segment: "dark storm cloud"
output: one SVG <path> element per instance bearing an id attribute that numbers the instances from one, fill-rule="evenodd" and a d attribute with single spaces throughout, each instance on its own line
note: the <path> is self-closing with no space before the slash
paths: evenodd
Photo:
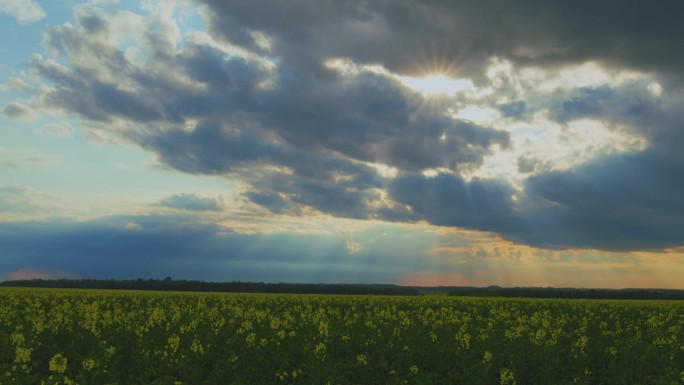
<path id="1" fill-rule="evenodd" d="M 176 209 L 194 211 L 222 211 L 224 205 L 221 197 L 217 198 L 213 198 L 201 197 L 194 194 L 183 193 L 179 194 L 176 194 L 161 200 L 160 204 L 163 206 Z"/>
<path id="2" fill-rule="evenodd" d="M 510 221 L 515 212 L 515 205 L 512 199 L 514 192 L 510 186 L 505 183 L 492 180 L 481 180 L 476 178 L 468 182 L 455 175 L 441 173 L 429 178 L 419 174 L 409 174 L 400 176 L 393 180 L 388 187 L 389 194 L 399 203 L 409 207 L 405 220 L 424 220 L 432 224 L 443 226 L 453 226 L 487 230 L 495 230 Z M 397 215 L 389 213 L 389 217 Z"/>
<path id="3" fill-rule="evenodd" d="M 163 164 L 187 173 L 229 175 L 251 185 L 246 198 L 275 212 L 301 213 L 304 207 L 343 217 L 366 218 L 371 214 L 370 203 L 379 199 L 377 190 L 386 183 L 369 163 L 379 163 L 413 172 L 442 167 L 460 171 L 476 168 L 493 147 L 508 148 L 510 140 L 508 133 L 446 116 L 449 104 L 437 101 L 427 107 L 422 95 L 407 88 L 390 76 L 366 71 L 344 74 L 329 70 L 313 71 L 281 56 L 274 63 L 231 56 L 215 47 L 187 40 L 179 51 L 163 36 L 153 29 L 145 33 L 146 62 L 132 63 L 106 39 L 107 27 L 96 22 L 99 16 L 82 8 L 78 18 L 80 26 L 62 25 L 49 30 L 46 45 L 69 65 L 36 57 L 31 64 L 36 72 L 55 86 L 42 97 L 44 105 L 78 114 L 87 120 L 103 123 L 125 122 L 125 126 L 114 133 L 155 153 Z M 89 32 L 94 27 L 101 36 L 93 38 Z"/>
<path id="4" fill-rule="evenodd" d="M 394 282 L 412 267 L 411 257 L 423 251 L 424 242 L 403 242 L 400 238 L 388 240 L 377 240 L 372 250 L 358 252 L 350 261 L 345 237 L 341 234 L 327 236 L 290 233 L 274 234 L 239 234 L 220 226 L 197 222 L 189 216 L 177 215 L 149 215 L 110 217 L 81 222 L 51 220 L 40 222 L 0 222 L 0 279 L 6 279 L 10 272 L 26 270 L 59 272 L 72 277 L 109 278 L 166 277 L 228 281 L 232 280 L 286 282 Z"/>
<path id="5" fill-rule="evenodd" d="M 3 256 L 2 271 L 12 271 L 21 268 L 31 268 L 49 270 L 66 270 L 77 276 L 97 276 L 102 278 L 120 276 L 126 277 L 141 276 L 164 276 L 159 270 L 161 266 L 170 266 L 178 272 L 183 268 L 173 265 L 190 256 L 212 260 L 219 256 L 218 249 L 210 244 L 219 230 L 216 226 L 198 224 L 186 217 L 178 216 L 169 217 L 153 216 L 106 218 L 85 222 L 62 221 L 5 223 L 0 224 L 0 235 Z"/>
<path id="6" fill-rule="evenodd" d="M 684 97 L 679 93 L 654 93 L 648 80 L 637 80 L 614 86 L 586 87 L 557 92 L 550 100 L 549 117 L 563 124 L 579 119 L 597 119 L 617 131 L 623 131 L 645 139 L 648 143 L 646 149 L 636 152 L 605 154 L 572 169 L 561 171 L 538 171 L 547 169 L 536 160 L 520 157 L 518 164 L 521 172 L 537 172 L 524 181 L 526 197 L 522 203 L 517 227 L 501 230 L 503 236 L 515 241 L 542 247 L 557 248 L 584 247 L 613 250 L 660 249 L 682 245 L 684 238 L 684 207 L 681 196 L 684 186 L 684 153 L 680 150 L 684 144 L 684 112 L 681 108 Z"/>
<path id="7" fill-rule="evenodd" d="M 172 258 L 177 253 L 190 250 L 193 244 L 197 245 L 196 237 L 201 238 L 195 230 L 182 227 L 180 218 L 164 232 L 166 239 L 162 240 L 159 232 L 160 224 L 154 224 L 152 218 L 142 218 L 145 224 L 151 227 L 146 234 L 125 228 L 127 222 L 124 217 L 117 220 L 82 223 L 67 221 L 24 222 L 3 222 L 0 226 L 0 239 L 2 239 L 3 271 L 10 271 L 23 267 L 51 269 L 59 269 L 63 267 L 76 268 L 78 274 L 97 273 L 108 272 L 112 273 L 117 268 L 134 272 L 136 266 L 128 266 L 129 262 L 135 265 L 150 263 L 150 256 L 161 258 Z"/>
<path id="8" fill-rule="evenodd" d="M 144 147 L 153 151 L 157 154 L 160 161 L 178 170 L 195 174 L 223 174 L 239 170 L 252 164 L 263 163 L 269 158 L 274 159 L 281 158 L 284 150 L 282 146 L 269 143 L 250 132 L 238 132 L 230 130 L 223 130 L 221 126 L 206 124 L 200 124 L 191 131 L 176 129 L 161 130 L 155 133 L 147 132 L 135 133 L 133 139 Z"/>
<path id="9" fill-rule="evenodd" d="M 162 48 L 150 45 L 150 61 L 143 67 L 129 63 L 117 49 L 101 39 L 90 39 L 85 30 L 70 26 L 60 26 L 52 29 L 47 40 L 49 46 L 73 62 L 73 68 L 65 68 L 51 61 L 34 60 L 33 66 L 39 74 L 57 86 L 43 97 L 47 105 L 77 113 L 88 119 L 103 122 L 121 119 L 149 125 L 131 139 L 145 145 L 166 141 L 168 137 L 183 136 L 177 129 L 154 130 L 155 125 L 179 125 L 190 119 L 200 119 L 197 136 L 213 136 L 226 145 L 224 163 L 233 164 L 232 154 L 236 154 L 239 161 L 245 160 L 246 153 L 255 146 L 267 151 L 257 151 L 258 155 L 271 150 L 279 139 L 294 148 L 320 154 L 335 152 L 355 161 L 376 162 L 411 170 L 439 167 L 454 168 L 476 166 L 494 144 L 505 148 L 510 140 L 507 133 L 446 117 L 447 104 L 427 112 L 421 95 L 402 86 L 397 80 L 385 75 L 366 72 L 346 76 L 332 73 L 318 74 L 284 63 L 270 71 L 264 63 L 228 56 L 218 49 L 188 42 L 181 52 L 170 54 Z M 100 73 L 110 73 L 121 77 L 116 83 L 103 78 Z M 200 156 L 195 149 L 185 149 L 190 156 Z M 177 78 L 188 78 L 193 82 L 182 84 Z"/>
<path id="10" fill-rule="evenodd" d="M 682 5 L 673 1 L 650 5 L 634 1 L 520 1 L 348 2 L 206 1 L 209 32 L 249 51 L 245 57 L 231 56 L 217 46 L 190 39 L 177 44 L 161 29 L 150 25 L 141 42 L 141 57 L 134 61 L 108 40 L 109 27 L 99 14 L 85 7 L 78 10 L 78 26 L 64 25 L 50 28 L 45 44 L 58 60 L 35 57 L 30 66 L 52 87 L 39 98 L 42 105 L 76 115 L 156 154 L 162 164 L 185 173 L 223 175 L 245 183 L 244 198 L 276 213 L 304 215 L 313 210 L 337 216 L 431 223 L 497 232 L 508 239 L 549 248 L 588 247 L 607 249 L 659 249 L 683 243 L 679 229 L 684 215 L 678 200 L 684 141 L 682 96 L 672 82 L 684 69 L 683 24 L 678 21 Z M 510 133 L 451 117 L 448 100 L 432 99 L 431 103 L 390 75 L 364 70 L 362 64 L 380 64 L 392 71 L 407 74 L 442 70 L 453 76 L 472 78 L 478 85 L 486 81 L 487 64 L 493 57 L 508 60 L 516 67 L 552 68 L 591 61 L 614 68 L 649 71 L 662 81 L 662 97 L 655 97 L 645 81 L 557 91 L 532 101 L 493 102 L 506 119 L 523 121 L 539 111 L 561 124 L 584 118 L 598 119 L 612 128 L 644 138 L 647 148 L 643 153 L 601 156 L 575 170 L 554 171 L 530 158 L 520 158 L 519 169 L 531 174 L 522 193 L 501 180 L 465 179 L 463 175 L 478 168 L 494 148 L 511 149 Z M 346 57 L 358 65 L 355 71 L 343 72 L 326 67 L 326 61 Z M 396 178 L 384 178 L 372 162 L 395 168 Z M 431 169 L 450 169 L 429 178 L 421 172 Z"/>
<path id="11" fill-rule="evenodd" d="M 657 249 L 680 246 L 684 237 L 684 206 L 681 199 L 684 188 L 684 159 L 667 156 L 654 150 L 648 150 L 642 153 L 625 155 L 610 155 L 570 171 L 555 171 L 531 177 L 525 183 L 529 206 L 521 215 L 519 229 L 509 229 L 504 236 L 517 241 L 538 246 L 560 248 L 583 247 L 614 250 Z"/>
<path id="12" fill-rule="evenodd" d="M 365 219 L 371 216 L 372 210 L 369 203 L 380 198 L 371 186 L 356 185 L 354 177 L 346 180 L 320 180 L 284 175 L 279 175 L 253 182 L 253 186 L 259 190 L 247 194 L 248 199 L 274 212 L 284 212 L 287 208 L 289 213 L 299 213 L 302 207 L 309 207 L 319 211 L 341 217 Z M 278 191 L 279 195 L 273 195 L 270 191 Z"/>
<path id="13" fill-rule="evenodd" d="M 581 165 L 568 170 L 549 171 L 550 167 L 540 160 L 523 156 L 518 159 L 519 171 L 532 174 L 523 182 L 523 194 L 504 184 L 474 180 L 468 183 L 453 175 L 439 175 L 430 179 L 421 175 L 400 176 L 389 185 L 388 192 L 397 202 L 410 206 L 411 210 L 400 213 L 397 209 L 386 216 L 390 220 L 424 220 L 432 224 L 472 228 L 496 232 L 506 239 L 543 248 L 592 248 L 616 251 L 641 250 L 659 250 L 683 245 L 684 236 L 684 207 L 681 197 L 684 186 L 684 152 L 680 151 L 684 143 L 684 112 L 681 108 L 683 97 L 678 93 L 654 93 L 648 80 L 637 80 L 614 86 L 560 90 L 548 101 L 549 116 L 562 124 L 581 119 L 596 119 L 616 130 L 636 135 L 647 140 L 647 147 L 642 151 L 601 155 Z M 511 201 L 512 195 L 518 195 L 518 202 Z M 479 196 L 479 202 L 470 198 Z"/>
<path id="14" fill-rule="evenodd" d="M 349 2 L 325 1 L 312 3 L 304 0 L 285 3 L 274 0 L 255 3 L 245 0 L 231 1 L 201 0 L 209 6 L 211 31 L 234 43 L 258 52 L 262 49 L 253 32 L 262 32 L 272 39 L 271 53 L 313 67 L 319 66 L 323 59 L 333 56 L 350 58 L 360 63 L 379 63 L 394 71 L 409 73 L 419 72 L 436 60 L 442 65 L 454 64 L 456 71 L 467 76 L 479 75 L 483 64 L 494 55 L 520 64 L 553 65 L 582 62 L 592 60 L 628 68 L 679 73 L 684 66 L 684 56 L 678 48 L 684 38 L 684 29 L 679 17 L 684 11 L 684 5 L 677 1 L 663 1 L 646 6 L 638 0 L 578 1 L 554 1 L 532 0 L 510 2 L 504 0 L 474 1 L 441 1 L 423 2 L 401 1 L 379 2 L 362 0 Z"/>
<path id="15" fill-rule="evenodd" d="M 289 199 L 285 198 L 279 193 L 268 191 L 251 191 L 244 194 L 247 199 L 253 203 L 266 208 L 272 212 L 278 214 L 287 213 L 289 214 L 298 213 L 298 207 L 293 204 Z"/>
<path id="16" fill-rule="evenodd" d="M 364 161 L 382 163 L 404 169 L 415 170 L 438 167 L 457 168 L 461 165 L 478 165 L 493 144 L 506 147 L 510 139 L 507 133 L 443 116 L 448 106 L 444 105 L 434 111 L 425 111 L 424 101 L 419 94 L 404 87 L 396 80 L 383 75 L 366 73 L 346 77 L 337 75 L 332 77 L 318 78 L 290 71 L 284 71 L 279 74 L 279 86 L 275 92 L 265 95 L 260 113 L 264 125 L 278 128 L 278 134 L 293 145 L 315 151 L 326 150 L 340 152 L 351 158 Z"/>
<path id="17" fill-rule="evenodd" d="M 645 81 L 635 81 L 617 86 L 585 87 L 557 93 L 552 99 L 549 108 L 550 118 L 562 123 L 584 118 L 597 119 L 606 123 L 621 125 L 618 129 L 622 129 L 647 139 L 654 147 L 654 151 L 667 151 L 674 150 L 684 144 L 684 130 L 681 125 L 684 120 L 684 111 L 681 107 L 684 102 L 684 94 L 680 92 L 664 92 L 660 95 L 655 95 L 649 89 L 650 84 Z M 677 156 L 681 151 L 672 151 L 671 156 Z"/>

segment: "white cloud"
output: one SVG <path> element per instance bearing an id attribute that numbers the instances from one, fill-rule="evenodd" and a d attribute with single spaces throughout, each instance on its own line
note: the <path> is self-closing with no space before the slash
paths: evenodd
<path id="1" fill-rule="evenodd" d="M 24 80 L 19 77 L 14 76 L 9 78 L 7 82 L 3 84 L 0 84 L 0 91 L 4 92 L 5 91 L 11 91 L 13 90 L 22 92 L 31 91 L 32 87 L 25 82 Z"/>
<path id="2" fill-rule="evenodd" d="M 89 0 L 89 4 L 97 5 L 114 6 L 119 5 L 119 1 L 117 0 Z"/>
<path id="3" fill-rule="evenodd" d="M 15 18 L 20 24 L 28 24 L 43 19 L 46 15 L 43 9 L 36 3 L 32 0 L 0 0 L 0 12 L 5 13 Z"/>
<path id="4" fill-rule="evenodd" d="M 483 108 L 475 105 L 471 105 L 464 108 L 459 111 L 455 114 L 456 118 L 462 119 L 482 124 L 491 124 L 495 122 L 500 118 L 500 114 L 495 110 L 491 108 Z"/>
<path id="5" fill-rule="evenodd" d="M 2 110 L 5 115 L 12 118 L 26 120 L 30 120 L 35 118 L 35 113 L 33 109 L 29 106 L 21 103 L 12 103 L 5 106 Z"/>
<path id="6" fill-rule="evenodd" d="M 0 148 L 0 167 L 3 166 L 13 168 L 21 168 L 34 166 L 43 167 L 47 165 L 51 165 L 57 163 L 63 159 L 63 155 L 59 154 L 46 153 L 41 151 L 30 149 L 10 149 L 6 148 L 4 149 Z"/>
<path id="7" fill-rule="evenodd" d="M 49 194 L 44 193 L 26 185 L 21 185 L 15 184 L 13 185 L 0 185 L 0 220 L 24 218 L 40 214 L 54 214 L 54 209 L 56 209 L 56 198 Z"/>
<path id="8" fill-rule="evenodd" d="M 653 81 L 655 82 L 650 83 L 647 87 L 649 91 L 654 97 L 658 97 L 662 95 L 663 90 L 661 85 L 657 82 Z"/>
<path id="9" fill-rule="evenodd" d="M 72 138 L 72 133 L 70 129 L 62 125 L 50 123 L 42 127 L 35 130 L 39 135 L 44 135 L 59 138 Z"/>
<path id="10" fill-rule="evenodd" d="M 359 243 L 355 241 L 351 240 L 347 242 L 346 246 L 347 250 L 350 255 L 354 255 L 363 250 L 363 246 Z"/>
<path id="11" fill-rule="evenodd" d="M 182 193 L 180 194 L 176 194 L 161 200 L 160 204 L 166 207 L 179 210 L 196 211 L 198 212 L 203 211 L 222 211 L 225 205 L 223 198 L 220 194 L 217 198 L 200 196 L 190 193 Z"/>
<path id="12" fill-rule="evenodd" d="M 481 167 L 464 175 L 469 179 L 473 177 L 488 178 L 505 178 L 515 186 L 520 187 L 526 175 L 518 170 L 518 160 L 521 156 L 537 164 L 533 173 L 546 172 L 553 170 L 567 170 L 590 162 L 599 156 L 611 153 L 628 153 L 644 151 L 648 142 L 642 137 L 617 128 L 599 120 L 581 119 L 562 125 L 540 117 L 528 122 L 515 122 L 503 127 L 510 130 L 513 144 L 511 149 L 496 151 L 486 157 Z"/>

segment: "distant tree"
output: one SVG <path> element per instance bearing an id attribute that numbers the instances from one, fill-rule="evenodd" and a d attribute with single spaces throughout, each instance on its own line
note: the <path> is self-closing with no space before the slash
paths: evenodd
<path id="1" fill-rule="evenodd" d="M 393 285 L 332 284 L 301 284 L 279 283 L 247 282 L 234 281 L 230 282 L 210 282 L 194 280 L 174 280 L 169 276 L 162 280 L 156 279 L 115 280 L 71 279 L 44 280 L 40 279 L 1 282 L 0 286 L 62 288 L 81 288 L 147 290 L 170 291 L 221 292 L 278 293 L 337 294 L 382 295 L 420 295 L 416 288 L 409 288 Z"/>

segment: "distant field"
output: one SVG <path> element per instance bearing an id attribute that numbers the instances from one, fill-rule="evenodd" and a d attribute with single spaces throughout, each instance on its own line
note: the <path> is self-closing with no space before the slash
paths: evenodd
<path id="1" fill-rule="evenodd" d="M 467 298 L 436 296 L 418 297 L 188 293 L 0 288 L 0 384 L 168 384 L 612 384 L 684 384 L 684 301 L 615 301 Z"/>

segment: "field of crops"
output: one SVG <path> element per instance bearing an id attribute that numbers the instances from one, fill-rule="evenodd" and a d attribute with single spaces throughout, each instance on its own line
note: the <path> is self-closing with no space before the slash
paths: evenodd
<path id="1" fill-rule="evenodd" d="M 684 302 L 541 300 L 442 297 L 438 296 L 398 297 L 173 293 L 2 288 L 0 292 L 0 384 L 314 384 L 684 384 Z"/>

